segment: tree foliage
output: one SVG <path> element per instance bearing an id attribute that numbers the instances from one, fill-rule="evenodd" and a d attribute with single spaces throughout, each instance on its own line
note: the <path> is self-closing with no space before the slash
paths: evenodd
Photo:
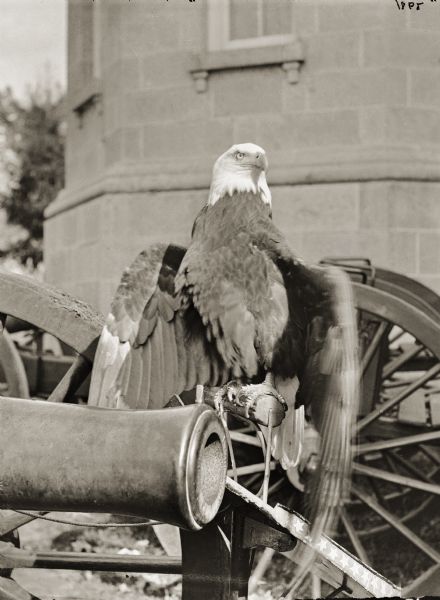
<path id="1" fill-rule="evenodd" d="M 5 182 L 4 189 L 0 193 L 0 206 L 5 210 L 8 223 L 20 226 L 21 235 L 10 241 L 1 251 L 1 255 L 12 256 L 23 264 L 36 267 L 43 257 L 43 230 L 44 210 L 64 185 L 64 139 L 61 107 L 63 103 L 61 96 L 48 89 L 37 89 L 29 93 L 27 101 L 23 102 L 14 97 L 10 90 L 0 92 L 0 135 L 2 139 L 2 159 Z"/>

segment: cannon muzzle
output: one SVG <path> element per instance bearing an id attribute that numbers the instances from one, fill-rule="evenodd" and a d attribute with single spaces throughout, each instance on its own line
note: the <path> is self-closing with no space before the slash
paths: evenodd
<path id="1" fill-rule="evenodd" d="M 224 493 L 227 463 L 227 448 L 223 428 L 218 417 L 209 407 L 200 404 L 168 409 L 130 411 L 47 403 L 43 401 L 1 398 L 0 405 L 0 508 L 52 511 L 106 512 L 142 516 L 194 530 L 200 529 L 216 516 Z"/>

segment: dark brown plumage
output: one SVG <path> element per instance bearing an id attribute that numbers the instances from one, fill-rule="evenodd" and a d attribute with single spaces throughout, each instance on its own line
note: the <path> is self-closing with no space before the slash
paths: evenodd
<path id="1" fill-rule="evenodd" d="M 283 379 L 291 378 L 301 373 L 305 359 L 305 341 L 312 308 L 318 310 L 319 278 L 313 276 L 289 250 L 283 237 L 270 218 L 268 207 L 263 204 L 257 194 L 242 193 L 221 198 L 213 207 L 204 207 L 196 219 L 191 243 L 188 250 L 171 245 L 158 244 L 141 253 L 124 273 L 111 307 L 111 314 L 107 321 L 107 330 L 123 347 L 126 342 L 132 350 L 125 358 L 113 384 L 97 397 L 94 377 L 89 401 L 100 405 L 140 408 L 164 405 L 172 395 L 193 388 L 196 384 L 221 385 L 233 377 L 249 381 L 269 371 Z M 101 345 L 96 357 L 100 358 Z"/>

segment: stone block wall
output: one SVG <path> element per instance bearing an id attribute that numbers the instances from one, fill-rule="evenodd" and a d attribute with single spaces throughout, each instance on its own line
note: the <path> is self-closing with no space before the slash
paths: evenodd
<path id="1" fill-rule="evenodd" d="M 268 180 L 273 192 L 274 218 L 299 253 L 312 262 L 327 255 L 369 256 L 376 264 L 415 276 L 440 291 L 440 45 L 440 6 L 428 2 L 419 12 L 399 11 L 394 3 L 381 0 L 299 0 L 292 4 L 292 29 L 300 43 L 304 59 L 297 83 L 289 83 L 281 65 L 218 69 L 209 73 L 206 92 L 197 93 L 190 71 L 195 55 L 203 55 L 207 47 L 207 4 L 113 0 L 96 4 L 93 28 L 83 27 L 91 15 L 88 0 L 69 0 L 69 101 L 66 188 L 46 212 L 45 247 L 47 278 L 105 311 L 123 267 L 148 243 L 162 239 L 187 244 L 194 217 L 207 196 L 212 162 L 234 142 L 253 141 L 265 147 L 270 161 Z M 92 66 L 81 56 L 80 31 L 93 31 L 94 44 L 87 56 L 95 57 Z"/>
<path id="2" fill-rule="evenodd" d="M 292 247 L 308 260 L 317 261 L 325 256 L 345 256 L 368 257 L 377 265 L 412 276 L 440 292 L 440 183 L 400 182 L 371 182 L 299 186 L 276 188 L 274 207 L 274 219 L 286 234 Z"/>

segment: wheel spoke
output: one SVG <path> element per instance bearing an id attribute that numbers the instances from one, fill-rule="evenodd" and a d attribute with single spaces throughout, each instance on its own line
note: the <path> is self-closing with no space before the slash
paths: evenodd
<path id="1" fill-rule="evenodd" d="M 386 331 L 388 327 L 388 322 L 382 321 L 376 331 L 370 344 L 366 350 L 362 359 L 361 366 L 361 373 L 363 374 L 368 366 L 371 360 L 378 348 L 383 336 Z"/>
<path id="2" fill-rule="evenodd" d="M 264 576 L 266 572 L 269 567 L 273 557 L 275 553 L 275 550 L 271 548 L 265 548 L 249 580 L 249 594 L 252 594 L 257 589 L 258 583 Z"/>
<path id="3" fill-rule="evenodd" d="M 390 471 L 398 475 L 402 474 L 397 467 L 397 464 L 393 456 L 389 453 L 384 452 L 382 455 Z M 386 504 L 390 504 L 388 503 L 396 498 L 402 497 L 406 495 L 411 492 L 411 488 L 405 487 L 402 491 L 399 486 L 399 490 L 387 494 L 387 499 Z"/>
<path id="4" fill-rule="evenodd" d="M 378 501 L 386 505 L 388 503 L 387 502 L 384 496 L 381 491 L 380 487 L 379 482 L 374 479 L 374 478 L 369 477 L 367 478 L 373 491 L 374 495 Z"/>
<path id="5" fill-rule="evenodd" d="M 345 508 L 343 508 L 340 515 L 344 527 L 348 535 L 357 555 L 363 562 L 369 566 L 371 565 L 368 555 L 355 529 L 351 519 Z"/>
<path id="6" fill-rule="evenodd" d="M 86 378 L 90 372 L 92 367 L 92 363 L 79 353 L 76 357 L 66 373 L 56 387 L 48 397 L 48 401 L 53 402 L 62 402 L 69 401 L 73 395 Z"/>
<path id="7" fill-rule="evenodd" d="M 394 343 L 399 339 L 405 334 L 405 331 L 401 329 L 401 330 L 396 332 L 393 336 L 390 336 L 389 341 L 390 345 Z"/>
<path id="8" fill-rule="evenodd" d="M 264 472 L 265 468 L 265 463 L 255 463 L 257 464 L 243 466 L 236 469 L 237 476 L 245 475 L 250 474 Z M 274 471 L 276 464 L 273 460 L 270 464 L 270 469 Z M 228 472 L 228 476 L 232 476 L 233 472 L 231 468 Z"/>
<path id="9" fill-rule="evenodd" d="M 372 477 L 398 484 L 402 486 L 420 490 L 431 494 L 440 495 L 440 485 L 422 481 L 395 473 L 391 473 L 387 471 L 364 465 L 358 463 L 354 463 L 353 468 L 354 472 L 368 477 Z"/>
<path id="10" fill-rule="evenodd" d="M 420 592 L 419 588 L 428 581 L 439 573 L 440 565 L 437 563 L 430 568 L 401 590 L 401 598 L 408 598 L 416 596 L 414 595 L 420 596 Z"/>
<path id="11" fill-rule="evenodd" d="M 261 476 L 259 472 L 252 474 L 244 481 L 242 483 L 243 486 L 249 489 L 253 486 L 256 481 L 260 480 L 260 478 Z"/>
<path id="12" fill-rule="evenodd" d="M 260 441 L 256 438 L 250 435 L 238 432 L 234 430 L 230 430 L 230 436 L 232 441 L 254 446 L 261 448 L 261 446 Z"/>
<path id="13" fill-rule="evenodd" d="M 313 570 L 312 571 L 310 575 L 311 579 L 312 597 L 314 599 L 318 599 L 322 597 L 322 591 L 321 580 L 317 572 Z"/>
<path id="14" fill-rule="evenodd" d="M 437 363 L 422 376 L 405 388 L 405 390 L 379 405 L 376 409 L 358 421 L 355 430 L 358 432 L 385 413 L 387 411 L 404 400 L 421 387 L 427 382 L 440 372 L 440 363 Z"/>
<path id="15" fill-rule="evenodd" d="M 388 511 L 372 498 L 355 486 L 352 486 L 353 493 L 365 504 L 372 510 L 382 517 L 386 521 L 391 525 L 412 543 L 433 560 L 436 562 L 440 562 L 440 554 L 433 548 L 418 536 L 391 513 Z"/>
<path id="16" fill-rule="evenodd" d="M 440 467 L 440 458 L 437 453 L 435 453 L 431 448 L 424 446 L 426 445 L 421 444 L 420 446 L 420 450 L 437 465 L 439 465 Z"/>
<path id="17" fill-rule="evenodd" d="M 386 390 L 392 389 L 405 386 L 409 384 L 407 380 L 400 380 L 398 381 L 391 381 L 383 383 L 383 384 L 382 388 Z"/>
<path id="18" fill-rule="evenodd" d="M 246 426 L 244 427 L 232 430 L 231 429 L 231 433 L 233 431 L 237 433 L 242 433 L 244 434 L 249 433 L 254 431 L 254 428 L 250 426 Z"/>
<path id="19" fill-rule="evenodd" d="M 286 481 L 284 476 L 270 486 L 268 492 L 269 497 L 274 493 L 280 489 L 285 482 Z"/>
<path id="20" fill-rule="evenodd" d="M 405 363 L 418 354 L 424 349 L 424 346 L 417 343 L 414 346 L 405 351 L 395 359 L 391 360 L 388 364 L 384 366 L 382 373 L 382 381 L 388 378 L 405 364 Z"/>
<path id="21" fill-rule="evenodd" d="M 390 453 L 395 461 L 403 467 L 410 473 L 416 477 L 420 477 L 424 481 L 435 484 L 435 481 L 428 475 L 427 475 L 408 461 L 402 457 L 394 450 L 389 450 Z"/>
<path id="22" fill-rule="evenodd" d="M 353 448 L 353 449 L 356 454 L 363 454 L 367 452 L 377 451 L 400 447 L 423 443 L 435 440 L 440 440 L 440 430 L 430 432 L 386 440 L 380 440 L 375 442 L 363 443 Z"/>

